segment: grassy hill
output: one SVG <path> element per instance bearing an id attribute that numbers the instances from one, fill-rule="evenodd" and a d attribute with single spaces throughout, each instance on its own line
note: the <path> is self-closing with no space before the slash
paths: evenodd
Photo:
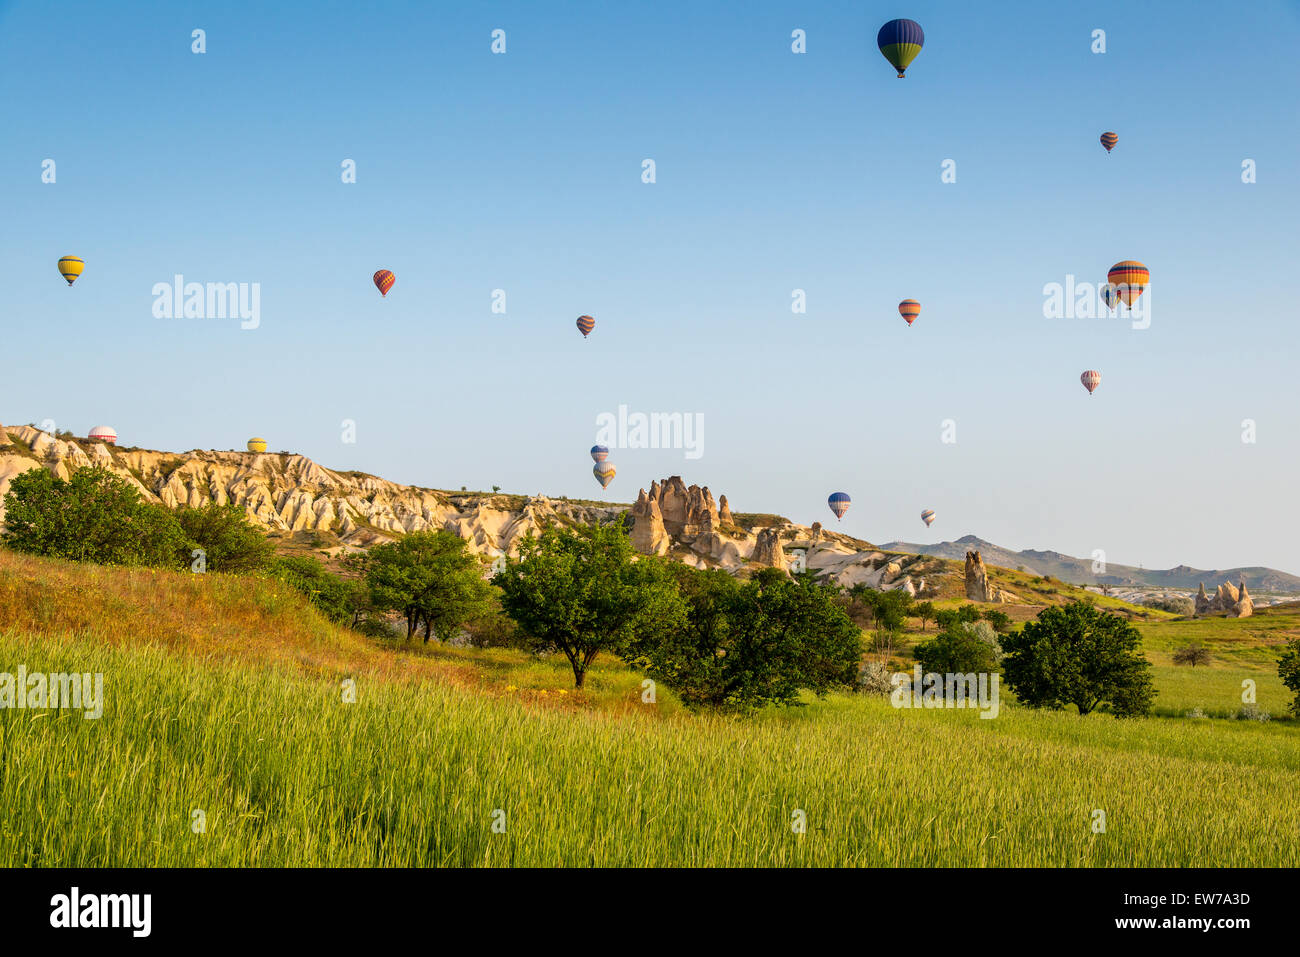
<path id="1" fill-rule="evenodd" d="M 564 663 L 535 660 L 521 653 L 383 644 L 332 626 L 281 585 L 243 578 L 93 567 L 20 556 L 0 549 L 0 670 L 101 672 L 105 677 L 105 714 L 93 722 L 74 712 L 0 710 L 0 866 L 264 865 L 1014 865 L 1300 865 L 1299 729 L 1295 723 L 1157 718 L 1127 721 L 1020 709 L 1006 695 L 999 718 L 982 721 L 974 711 L 897 711 L 885 699 L 846 695 L 744 718 L 691 714 L 660 687 L 655 704 L 642 703 L 640 676 L 615 662 L 599 662 L 582 694 L 572 692 Z M 1298 622 L 1294 611 L 1270 611 L 1254 620 L 1140 623 L 1154 660 L 1196 633 L 1217 649 L 1212 667 L 1158 671 L 1157 686 L 1184 706 L 1216 707 L 1240 671 L 1260 676 L 1260 706 L 1278 715 L 1287 698 L 1266 681 L 1268 656 Z M 807 833 L 791 831 L 795 810 L 807 814 Z M 343 681 L 355 681 L 356 703 L 343 702 Z M 1106 833 L 1091 830 L 1096 809 L 1106 813 Z"/>

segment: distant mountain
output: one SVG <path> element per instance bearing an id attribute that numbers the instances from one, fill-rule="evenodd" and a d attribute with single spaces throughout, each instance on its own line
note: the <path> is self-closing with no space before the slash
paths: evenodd
<path id="1" fill-rule="evenodd" d="M 1202 581 L 1209 588 L 1225 580 L 1235 583 L 1244 578 L 1251 592 L 1300 593 L 1300 577 L 1270 568 L 1255 566 L 1220 569 L 1198 569 L 1183 565 L 1165 570 L 1145 569 L 1107 562 L 1105 574 L 1094 573 L 1092 559 L 1082 559 L 1051 550 L 1034 550 L 1012 551 L 970 534 L 957 540 L 930 545 L 893 541 L 880 546 L 884 550 L 926 555 L 962 561 L 968 548 L 979 550 L 985 563 L 1014 569 L 1021 568 L 1039 575 L 1051 576 L 1073 584 L 1101 584 L 1195 590 Z"/>

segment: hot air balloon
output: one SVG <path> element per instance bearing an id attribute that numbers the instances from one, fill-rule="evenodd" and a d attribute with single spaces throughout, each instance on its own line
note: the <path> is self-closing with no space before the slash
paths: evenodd
<path id="1" fill-rule="evenodd" d="M 1114 148 L 1117 143 L 1118 139 L 1117 135 L 1113 132 L 1108 131 L 1103 133 L 1100 137 L 1100 142 L 1108 153 Z"/>
<path id="2" fill-rule="evenodd" d="M 1093 370 L 1087 370 L 1081 374 L 1080 378 L 1082 383 L 1089 393 L 1092 394 L 1098 386 L 1100 382 L 1101 376 L 1100 372 Z"/>
<path id="3" fill-rule="evenodd" d="M 898 309 L 900 314 L 906 321 L 909 327 L 918 316 L 921 310 L 920 304 L 916 300 L 910 299 L 906 299 L 899 303 Z"/>
<path id="4" fill-rule="evenodd" d="M 881 53 L 898 71 L 898 78 L 904 78 L 905 70 L 921 51 L 924 41 L 924 32 L 919 24 L 910 19 L 895 19 L 882 26 L 876 39 Z"/>
<path id="5" fill-rule="evenodd" d="M 601 445 L 593 445 L 589 451 L 594 462 L 598 463 L 605 462 L 608 457 L 609 451 L 608 447 Z"/>
<path id="6" fill-rule="evenodd" d="M 590 315 L 581 315 L 576 321 L 576 326 L 583 335 L 585 339 L 594 328 L 595 321 Z"/>
<path id="7" fill-rule="evenodd" d="M 98 426 L 89 431 L 88 438 L 99 441 L 109 445 L 115 445 L 117 438 L 117 434 L 113 428 L 106 426 Z"/>
<path id="8" fill-rule="evenodd" d="M 64 256 L 58 260 L 58 268 L 60 273 L 70 286 L 71 286 L 80 275 L 84 268 L 84 262 L 81 258 L 73 256 Z"/>
<path id="9" fill-rule="evenodd" d="M 603 489 L 607 489 L 608 485 L 612 482 L 616 474 L 616 470 L 614 465 L 607 461 L 601 461 L 596 463 L 593 467 L 593 473 L 596 479 L 601 485 Z"/>
<path id="10" fill-rule="evenodd" d="M 265 453 L 267 449 L 267 443 L 264 438 L 255 437 L 248 439 L 247 446 L 248 452 L 259 453 Z"/>
<path id="11" fill-rule="evenodd" d="M 381 269 L 374 273 L 373 280 L 375 285 L 382 295 L 386 297 L 387 292 L 389 291 L 395 282 L 395 277 L 394 273 L 386 269 Z"/>
<path id="12" fill-rule="evenodd" d="M 1107 309 L 1114 310 L 1119 301 L 1119 292 L 1118 287 L 1111 283 L 1102 284 L 1099 290 L 1100 296 Z"/>
<path id="13" fill-rule="evenodd" d="M 935 512 L 931 509 L 926 509 L 921 512 L 921 518 L 927 528 L 931 526 L 935 519 Z"/>
<path id="14" fill-rule="evenodd" d="M 1142 294 L 1149 283 L 1149 271 L 1142 263 L 1131 260 L 1117 262 L 1108 272 L 1108 281 L 1118 287 L 1117 294 L 1120 300 L 1130 307 Z"/>
<path id="15" fill-rule="evenodd" d="M 851 498 L 847 493 L 841 492 L 837 492 L 831 494 L 828 498 L 828 505 L 838 519 L 842 520 L 842 516 L 846 513 L 850 506 L 851 502 Z"/>

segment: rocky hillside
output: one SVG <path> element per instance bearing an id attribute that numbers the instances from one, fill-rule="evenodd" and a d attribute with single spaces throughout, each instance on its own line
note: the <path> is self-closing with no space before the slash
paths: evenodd
<path id="1" fill-rule="evenodd" d="M 362 473 L 334 471 L 300 455 L 204 450 L 173 453 L 110 446 L 97 441 L 51 435 L 32 426 L 0 428 L 0 517 L 3 521 L 2 498 L 14 476 L 41 467 L 64 479 L 84 465 L 102 465 L 134 485 L 146 499 L 171 507 L 232 503 L 245 508 L 250 520 L 276 534 L 311 532 L 331 551 L 363 548 L 414 531 L 448 529 L 466 540 L 473 551 L 482 554 L 514 553 L 521 538 L 551 523 L 630 521 L 634 545 L 645 554 L 667 555 L 699 567 L 719 567 L 734 572 L 763 567 L 816 569 L 846 586 L 862 583 L 881 589 L 902 588 L 914 594 L 938 595 L 940 580 L 955 577 L 946 563 L 924 556 L 892 554 L 863 541 L 823 529 L 819 522 L 807 528 L 777 517 L 734 514 L 724 495 L 716 503 L 708 487 L 688 486 L 676 475 L 641 490 L 635 505 L 599 505 L 552 498 L 452 492 L 403 485 Z"/>
<path id="2" fill-rule="evenodd" d="M 1091 559 L 1078 558 L 1048 550 L 1015 551 L 1003 548 L 972 535 L 931 545 L 891 541 L 883 549 L 929 555 L 960 561 L 968 550 L 979 550 L 990 564 L 1010 568 L 1020 568 L 1041 576 L 1050 576 L 1072 583 L 1179 590 L 1183 592 L 1195 591 L 1203 583 L 1246 580 L 1257 591 L 1269 593 L 1300 593 L 1300 577 L 1270 568 L 1256 566 L 1221 569 L 1199 569 L 1181 565 L 1170 569 L 1158 570 L 1108 563 L 1104 574 L 1093 572 Z"/>

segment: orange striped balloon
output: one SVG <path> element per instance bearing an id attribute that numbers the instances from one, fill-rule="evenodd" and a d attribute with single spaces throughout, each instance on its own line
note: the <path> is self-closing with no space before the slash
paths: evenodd
<path id="1" fill-rule="evenodd" d="M 386 297 L 387 292 L 389 291 L 395 282 L 395 274 L 386 269 L 382 269 L 375 272 L 373 279 L 375 285 L 382 295 Z"/>
<path id="2" fill-rule="evenodd" d="M 585 339 L 594 328 L 595 320 L 590 315 L 581 315 L 576 321 L 576 326 L 583 335 Z"/>
<path id="3" fill-rule="evenodd" d="M 1118 140 L 1118 135 L 1109 131 L 1104 133 L 1100 137 L 1100 142 L 1108 153 L 1114 148 Z"/>
<path id="4" fill-rule="evenodd" d="M 906 321 L 909 327 L 918 316 L 921 310 L 921 306 L 916 300 L 910 299 L 901 301 L 898 307 L 899 313 Z"/>
<path id="5" fill-rule="evenodd" d="M 1116 287 L 1116 293 L 1121 301 L 1130 306 L 1142 295 L 1149 283 L 1149 272 L 1143 263 L 1131 260 L 1119 262 L 1112 266 L 1108 273 L 1108 282 Z"/>

